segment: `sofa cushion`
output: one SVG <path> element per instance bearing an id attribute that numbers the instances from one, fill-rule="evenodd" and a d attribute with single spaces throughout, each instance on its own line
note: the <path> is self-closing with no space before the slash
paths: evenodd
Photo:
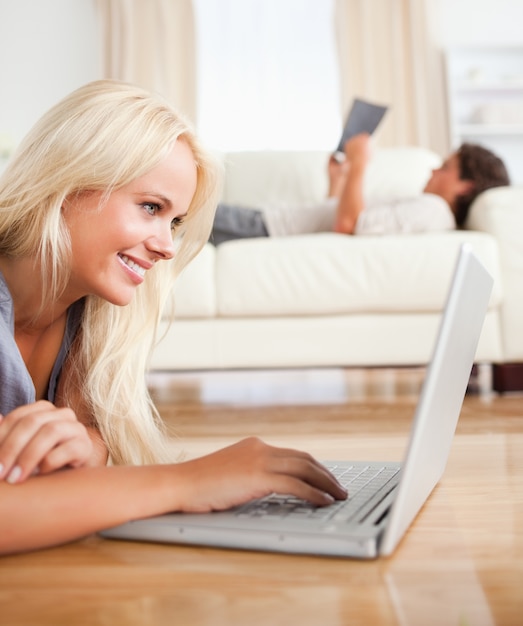
<path id="1" fill-rule="evenodd" d="M 177 318 L 213 318 L 217 313 L 215 274 L 215 264 L 216 248 L 208 243 L 183 271 L 177 280 L 173 294 L 175 314 Z"/>
<path id="2" fill-rule="evenodd" d="M 441 158 L 430 150 L 420 147 L 410 147 L 386 148 L 375 149 L 369 162 L 365 177 L 365 195 L 373 200 L 381 198 L 387 199 L 411 197 L 421 193 L 433 170 L 441 165 Z"/>
<path id="3" fill-rule="evenodd" d="M 218 246 L 216 262 L 217 306 L 219 317 L 314 315 L 328 315 L 349 313 L 412 312 L 440 311 L 443 306 L 460 244 L 467 240 L 496 278 L 496 286 L 491 303 L 499 302 L 501 291 L 496 243 L 489 234 L 458 231 L 447 233 L 376 237 L 354 237 L 332 233 L 307 235 L 284 238 L 268 238 L 232 241 Z"/>

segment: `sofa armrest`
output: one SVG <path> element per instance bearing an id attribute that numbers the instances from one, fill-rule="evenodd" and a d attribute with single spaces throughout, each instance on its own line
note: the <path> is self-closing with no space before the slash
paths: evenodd
<path id="1" fill-rule="evenodd" d="M 510 186 L 491 189 L 479 196 L 471 207 L 466 228 L 489 233 L 498 241 L 504 298 L 501 311 L 503 354 L 504 362 L 523 362 L 523 328 L 521 324 L 523 315 L 523 187 Z"/>

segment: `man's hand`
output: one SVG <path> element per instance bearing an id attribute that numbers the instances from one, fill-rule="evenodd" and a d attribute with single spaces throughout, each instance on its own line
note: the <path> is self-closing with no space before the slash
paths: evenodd
<path id="1" fill-rule="evenodd" d="M 356 162 L 360 162 L 367 163 L 370 157 L 371 151 L 371 139 L 369 133 L 361 133 L 350 138 L 344 145 L 344 152 L 346 157 L 346 161 L 350 164 L 354 164 Z"/>

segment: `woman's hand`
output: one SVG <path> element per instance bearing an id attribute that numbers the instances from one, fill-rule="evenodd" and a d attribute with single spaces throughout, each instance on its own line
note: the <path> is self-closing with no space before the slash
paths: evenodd
<path id="1" fill-rule="evenodd" d="M 0 479 L 12 483 L 22 482 L 33 473 L 46 474 L 65 467 L 80 467 L 88 462 L 93 452 L 93 444 L 85 426 L 78 421 L 74 412 L 68 408 L 58 408 L 49 402 L 44 400 L 19 407 L 4 416 L 0 416 Z"/>
<path id="2" fill-rule="evenodd" d="M 248 438 L 238 443 L 201 458 L 179 464 L 177 468 L 181 473 L 181 479 L 175 488 L 180 490 L 182 497 L 178 510 L 186 512 L 207 512 L 227 509 L 273 493 L 288 494 L 304 499 L 318 506 L 331 504 L 335 500 L 346 499 L 347 493 L 325 467 L 308 454 L 303 452 L 270 446 L 256 438 Z"/>

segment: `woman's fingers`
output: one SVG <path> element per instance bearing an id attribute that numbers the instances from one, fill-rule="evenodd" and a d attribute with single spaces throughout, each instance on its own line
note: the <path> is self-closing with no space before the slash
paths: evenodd
<path id="1" fill-rule="evenodd" d="M 254 457 L 258 456 L 264 471 L 260 476 L 265 480 L 268 478 L 274 486 L 270 490 L 282 493 L 288 493 L 311 501 L 317 504 L 320 499 L 323 504 L 332 502 L 332 499 L 343 499 L 347 498 L 347 492 L 327 469 L 327 468 L 308 453 L 297 450 L 270 446 L 257 439 L 253 444 Z M 256 463 L 252 465 L 256 472 Z"/>
<path id="2" fill-rule="evenodd" d="M 210 455 L 183 464 L 179 469 L 185 473 L 185 483 L 190 484 L 194 487 L 186 492 L 181 509 L 187 511 L 198 511 L 223 510 L 272 493 L 289 494 L 309 501 L 318 506 L 330 504 L 335 499 L 344 499 L 348 496 L 346 491 L 325 467 L 307 453 L 270 446 L 255 438 L 248 438 Z"/>
<path id="3" fill-rule="evenodd" d="M 45 473 L 67 465 L 79 465 L 86 461 L 92 450 L 92 443 L 85 428 L 77 419 L 73 411 L 66 408 L 56 408 L 51 403 L 43 401 L 21 407 L 10 413 L 0 421 L 0 478 L 12 483 L 23 481 L 30 475 L 38 471 Z"/>
<path id="4" fill-rule="evenodd" d="M 300 483 L 304 485 L 300 490 L 310 495 L 293 494 L 308 500 L 316 500 L 320 497 L 327 496 L 326 500 L 331 503 L 333 499 L 346 499 L 347 491 L 326 468 L 309 454 L 293 450 L 275 448 L 275 454 L 272 458 L 272 472 L 288 478 L 296 488 Z"/>
<path id="5" fill-rule="evenodd" d="M 89 457 L 92 450 L 92 444 L 90 439 L 87 435 L 85 427 L 79 422 L 63 421 L 65 422 L 49 422 L 43 425 L 25 447 L 16 460 L 16 467 L 20 467 L 21 471 L 12 482 L 19 482 L 24 480 L 37 469 L 38 473 L 45 474 L 66 466 L 78 466 L 83 464 Z"/>
<path id="6" fill-rule="evenodd" d="M 348 496 L 346 492 L 336 498 L 327 491 L 313 486 L 309 483 L 291 476 L 285 475 L 280 475 L 274 479 L 273 483 L 274 487 L 270 493 L 290 495 L 308 502 L 316 506 L 324 506 L 332 504 L 335 500 L 344 499 Z"/>

